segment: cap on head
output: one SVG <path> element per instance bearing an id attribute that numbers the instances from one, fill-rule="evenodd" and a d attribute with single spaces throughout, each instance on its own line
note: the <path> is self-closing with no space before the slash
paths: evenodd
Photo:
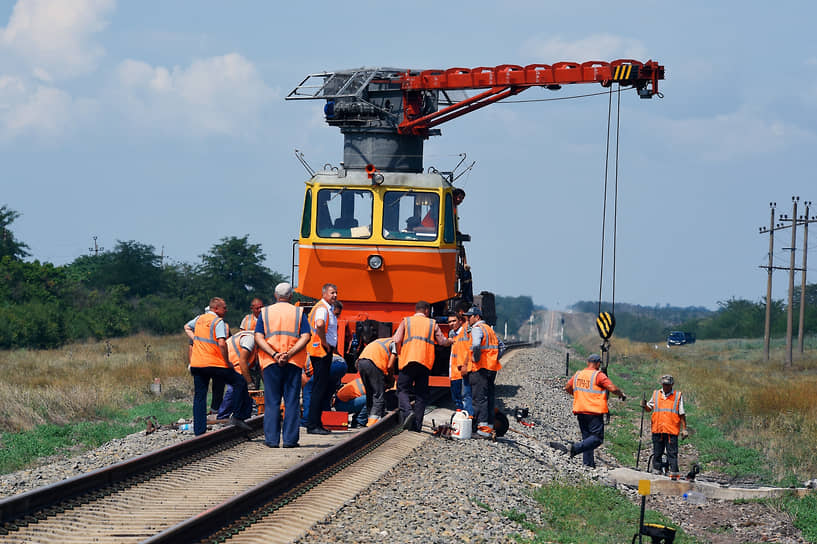
<path id="1" fill-rule="evenodd" d="M 482 313 L 481 309 L 477 306 L 471 306 L 471 308 L 462 315 L 469 316 L 474 316 L 474 315 L 482 317 Z"/>
<path id="2" fill-rule="evenodd" d="M 674 383 L 674 378 L 670 375 L 663 375 L 660 380 L 660 382 L 663 386 L 664 384 L 668 385 L 673 385 Z"/>
<path id="3" fill-rule="evenodd" d="M 597 354 L 592 354 L 587 358 L 587 362 L 596 363 L 601 363 L 601 357 Z"/>

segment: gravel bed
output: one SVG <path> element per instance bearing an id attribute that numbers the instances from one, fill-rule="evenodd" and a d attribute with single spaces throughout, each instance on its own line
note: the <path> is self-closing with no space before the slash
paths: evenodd
<path id="1" fill-rule="evenodd" d="M 514 534 L 530 539 L 533 535 L 519 523 L 508 518 L 508 512 L 535 524 L 543 524 L 541 509 L 531 496 L 531 490 L 554 481 L 566 482 L 593 481 L 612 486 L 607 472 L 618 465 L 601 447 L 596 453 L 597 469 L 582 467 L 580 457 L 572 459 L 548 446 L 550 440 L 565 442 L 579 439 L 578 427 L 571 411 L 571 398 L 564 393 L 564 351 L 541 348 L 509 352 L 497 379 L 497 404 L 510 416 L 510 431 L 496 442 L 480 439 L 461 441 L 431 437 L 395 469 L 328 518 L 314 526 L 299 543 L 443 543 L 453 542 L 486 543 L 514 541 Z M 756 503 L 735 504 L 728 501 L 710 501 L 704 506 L 689 505 L 677 497 L 650 497 L 647 507 L 659 510 L 702 542 L 720 544 L 750 542 L 806 543 L 786 515 Z M 147 436 L 141 431 L 70 459 L 52 458 L 40 467 L 0 476 L 0 498 L 81 474 L 192 437 L 192 432 L 162 429 Z M 515 422 L 513 411 L 516 406 L 529 408 L 532 429 Z M 641 501 L 635 490 L 619 484 L 618 489 L 638 505 Z M 623 520 L 636 530 L 637 520 Z M 424 423 L 427 428 L 432 424 L 427 418 Z"/>

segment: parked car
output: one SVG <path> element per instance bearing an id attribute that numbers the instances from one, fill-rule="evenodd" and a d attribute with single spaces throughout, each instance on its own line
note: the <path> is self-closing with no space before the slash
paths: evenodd
<path id="1" fill-rule="evenodd" d="M 678 346 L 682 345 L 695 343 L 696 338 L 695 333 L 682 331 L 671 331 L 667 338 L 667 347 L 674 346 Z"/>

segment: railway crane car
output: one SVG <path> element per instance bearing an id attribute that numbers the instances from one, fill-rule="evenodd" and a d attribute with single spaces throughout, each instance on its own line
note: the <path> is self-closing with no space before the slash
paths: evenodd
<path id="1" fill-rule="evenodd" d="M 454 197 L 454 173 L 423 168 L 423 143 L 431 136 L 440 135 L 438 125 L 536 86 L 556 91 L 564 85 L 583 83 L 632 86 L 643 99 L 658 94 L 658 81 L 664 78 L 664 68 L 657 63 L 623 59 L 611 62 L 560 63 L 432 70 L 366 68 L 310 74 L 286 96 L 287 100 L 323 100 L 326 123 L 339 128 L 344 137 L 343 163 L 335 167 L 329 165 L 315 172 L 298 152 L 297 157 L 312 175 L 306 184 L 296 262 L 293 256 L 293 276 L 297 266 L 297 292 L 312 298 L 320 298 L 323 283 L 336 283 L 345 310 L 339 325 L 339 348 L 351 365 L 362 346 L 359 340 L 362 325 L 376 326 L 380 337 L 392 334 L 402 318 L 413 314 L 417 300 L 429 301 L 444 328 L 444 314 L 462 291 L 460 274 L 465 268 L 467 235 L 460 234 Z M 448 359 L 446 350 L 439 351 L 430 382 L 432 386 L 448 386 Z"/>

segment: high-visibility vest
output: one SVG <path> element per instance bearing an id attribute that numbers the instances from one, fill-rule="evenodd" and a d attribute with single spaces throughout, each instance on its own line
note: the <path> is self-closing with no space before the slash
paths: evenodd
<path id="1" fill-rule="evenodd" d="M 257 318 L 251 313 L 244 316 L 240 324 L 240 329 L 247 331 L 254 331 L 257 323 Z"/>
<path id="2" fill-rule="evenodd" d="M 309 344 L 307 346 L 307 351 L 310 356 L 320 358 L 325 357 L 327 353 L 322 344 L 320 337 L 317 333 L 316 318 L 317 311 L 320 307 L 324 307 L 326 310 L 325 327 L 328 328 L 330 319 L 329 315 L 333 310 L 325 300 L 320 299 L 315 305 L 309 315 L 309 323 L 311 331 L 311 336 Z"/>
<path id="3" fill-rule="evenodd" d="M 430 318 L 420 315 L 415 315 L 403 319 L 404 329 L 404 333 L 402 345 L 399 356 L 399 369 L 404 368 L 409 362 L 416 362 L 426 366 L 429 370 L 433 367 L 435 355 L 435 349 L 434 332 L 435 322 Z"/>
<path id="4" fill-rule="evenodd" d="M 468 372 L 471 367 L 471 356 L 470 343 L 471 339 L 467 332 L 467 325 L 463 324 L 459 332 L 454 338 L 454 343 L 451 347 L 450 365 L 450 379 L 456 380 L 462 379 L 462 372 L 457 367 L 463 365 L 463 371 Z"/>
<path id="5" fill-rule="evenodd" d="M 655 390 L 652 397 L 653 409 L 651 418 L 652 424 L 651 431 L 655 434 L 665 434 L 678 435 L 680 431 L 680 419 L 679 408 L 681 400 L 681 391 L 674 391 L 664 399 L 661 390 Z"/>
<path id="6" fill-rule="evenodd" d="M 337 399 L 343 402 L 347 402 L 366 394 L 362 379 L 358 378 L 347 383 L 338 390 L 336 394 Z"/>
<path id="7" fill-rule="evenodd" d="M 243 349 L 240 344 L 242 338 L 253 333 L 249 331 L 242 331 L 227 339 L 228 357 L 237 372 L 241 373 L 239 362 L 241 350 Z M 257 355 L 257 346 L 254 346 L 248 358 L 248 367 L 252 367 L 255 362 Z"/>
<path id="8" fill-rule="evenodd" d="M 480 322 L 475 325 L 483 331 L 482 339 L 480 345 L 480 357 L 479 361 L 473 362 L 473 357 L 471 357 L 473 369 L 478 369 L 482 368 L 493 371 L 497 371 L 501 369 L 501 365 L 499 361 L 499 345 L 497 337 L 492 327 L 486 323 Z"/>
<path id="9" fill-rule="evenodd" d="M 385 375 L 389 373 L 388 364 L 391 354 L 391 348 L 394 343 L 391 338 L 381 338 L 369 343 L 360 354 L 359 359 L 370 359 Z"/>
<path id="10" fill-rule="evenodd" d="M 577 372 L 573 378 L 573 413 L 596 414 L 601 414 L 608 413 L 607 399 L 608 395 L 608 391 L 596 385 L 596 378 L 601 371 L 586 368 Z"/>
<path id="11" fill-rule="evenodd" d="M 288 351 L 296 344 L 300 337 L 300 327 L 303 315 L 303 309 L 285 302 L 279 302 L 262 308 L 262 317 L 264 328 L 264 337 L 274 352 L 279 353 Z M 302 368 L 306 365 L 306 354 L 303 349 L 289 358 L 290 362 Z M 262 350 L 258 350 L 259 362 L 262 369 L 274 363 L 274 359 Z"/>
<path id="12" fill-rule="evenodd" d="M 215 334 L 215 329 L 218 324 L 224 320 L 212 313 L 205 313 L 198 317 L 195 324 L 193 346 L 190 363 L 191 367 L 214 367 L 231 368 L 224 359 Z"/>

